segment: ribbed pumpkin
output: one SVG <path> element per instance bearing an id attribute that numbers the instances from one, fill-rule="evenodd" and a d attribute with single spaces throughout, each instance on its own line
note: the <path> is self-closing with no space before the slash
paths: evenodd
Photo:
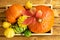
<path id="1" fill-rule="evenodd" d="M 35 6 L 36 10 L 36 14 L 37 15 L 33 16 L 35 20 L 36 21 L 32 21 L 32 23 L 28 26 L 29 30 L 35 33 L 42 33 L 47 32 L 52 29 L 50 28 L 53 26 L 54 20 L 54 14 L 52 10 L 48 7 L 46 6 L 41 6 L 43 5 L 39 6 Z M 39 12 L 38 13 L 38 11 L 39 11 Z"/>
<path id="2" fill-rule="evenodd" d="M 17 4 L 15 4 L 11 6 L 6 10 L 6 17 L 7 21 L 11 23 L 15 23 L 17 18 L 22 14 L 25 12 L 25 8 L 21 5 Z"/>

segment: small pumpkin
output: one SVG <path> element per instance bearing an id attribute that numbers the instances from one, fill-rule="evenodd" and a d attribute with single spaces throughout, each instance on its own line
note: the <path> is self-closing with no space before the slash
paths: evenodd
<path id="1" fill-rule="evenodd" d="M 25 10 L 25 9 L 22 5 L 16 4 L 15 4 L 11 6 L 6 10 L 6 17 L 7 21 L 9 21 L 11 23 L 15 23 L 17 18 L 20 16 L 22 15 L 20 14 L 24 14 Z"/>

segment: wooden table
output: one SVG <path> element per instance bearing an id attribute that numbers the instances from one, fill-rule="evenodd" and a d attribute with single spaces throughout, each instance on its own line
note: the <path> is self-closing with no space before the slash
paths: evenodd
<path id="1" fill-rule="evenodd" d="M 27 0 L 12 0 L 14 1 L 10 0 L 0 0 L 0 40 L 60 40 L 60 2 L 59 4 L 60 1 L 58 0 L 51 0 L 53 1 L 49 0 L 42 0 L 44 1 L 40 0 L 29 0 L 34 4 L 52 4 L 53 5 L 53 9 L 55 17 L 54 22 L 53 30 L 53 34 L 51 35 L 45 35 L 41 36 L 43 35 L 39 36 L 32 36 L 28 38 L 23 36 L 16 36 L 10 39 L 6 38 L 5 38 L 3 34 L 4 30 L 1 25 L 2 25 L 2 23 L 5 19 L 5 14 L 3 13 L 5 10 L 4 6 L 8 5 L 15 4 L 15 3 L 24 5 Z M 22 3 L 22 1 L 23 1 L 23 2 Z"/>

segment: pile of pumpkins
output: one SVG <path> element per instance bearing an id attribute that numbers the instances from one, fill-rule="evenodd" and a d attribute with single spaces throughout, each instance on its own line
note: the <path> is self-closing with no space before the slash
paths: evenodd
<path id="1" fill-rule="evenodd" d="M 33 6 L 32 3 L 29 1 L 23 6 L 19 4 L 14 4 L 11 6 L 6 10 L 5 15 L 6 16 L 7 22 L 3 22 L 3 27 L 7 29 L 5 31 L 4 34 L 7 38 L 10 38 L 13 37 L 15 34 L 14 30 L 11 28 L 11 25 L 13 25 L 17 23 L 18 25 L 21 26 L 20 24 L 23 24 L 22 26 L 24 25 L 27 26 L 28 29 L 30 31 L 30 34 L 32 31 L 33 33 L 37 33 L 38 34 L 38 33 L 45 33 L 45 32 L 48 32 L 49 30 L 51 30 L 52 25 L 53 26 L 53 23 L 54 23 L 54 13 L 53 13 L 53 10 L 46 6 L 43 5 Z M 23 19 L 20 19 L 18 20 L 18 18 L 20 18 L 21 16 L 24 16 L 24 18 Z M 21 20 L 24 20 L 22 23 Z M 10 35 L 8 33 L 10 33 Z M 6 36 L 7 34 L 8 36 Z M 25 33 L 26 34 L 26 32 Z M 18 21 L 17 21 L 18 20 Z M 20 21 L 20 22 L 19 21 Z"/>

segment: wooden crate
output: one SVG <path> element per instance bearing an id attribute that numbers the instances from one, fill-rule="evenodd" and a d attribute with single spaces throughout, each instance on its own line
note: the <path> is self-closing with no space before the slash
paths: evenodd
<path id="1" fill-rule="evenodd" d="M 35 34 L 37 33 L 32 33 L 32 35 L 52 35 L 53 33 L 53 26 L 50 31 L 45 33 L 41 33 Z M 9 7 L 10 6 L 12 5 L 7 5 L 0 8 L 1 9 L 5 9 L 6 11 Z M 42 5 L 48 6 L 49 8 L 53 9 L 52 6 L 53 5 L 47 4 L 40 4 L 39 5 Z M 6 15 L 2 15 L 1 19 L 2 18 L 4 18 L 4 20 L 2 19 L 1 21 L 3 22 L 5 19 L 6 21 L 5 16 Z M 19 35 L 25 35 L 23 34 L 15 34 L 16 36 Z M 32 6 L 38 6 L 38 5 L 38 4 L 35 4 L 35 5 Z M 2 10 L 2 12 L 3 12 L 3 11 Z M 1 24 L 1 26 L 2 26 L 2 25 Z"/>

